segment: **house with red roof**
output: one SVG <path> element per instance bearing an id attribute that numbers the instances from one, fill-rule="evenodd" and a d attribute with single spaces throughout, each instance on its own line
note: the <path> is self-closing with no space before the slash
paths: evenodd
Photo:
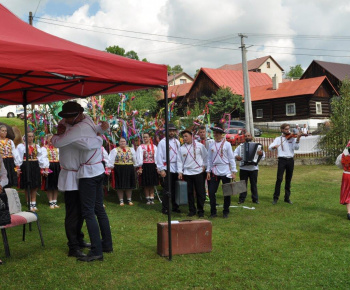
<path id="1" fill-rule="evenodd" d="M 330 117 L 330 100 L 333 95 L 339 95 L 337 91 L 325 75 L 320 77 L 298 80 L 278 84 L 274 81 L 273 85 L 259 86 L 251 88 L 251 95 L 253 115 L 253 119 L 256 124 L 270 122 L 285 122 L 302 124 L 307 123 L 311 126 L 317 126 L 318 123 L 322 123 Z"/>
<path id="2" fill-rule="evenodd" d="M 247 63 L 248 71 L 253 72 L 265 73 L 270 76 L 271 80 L 276 74 L 278 81 L 278 82 L 282 82 L 283 72 L 284 74 L 284 69 L 277 63 L 273 57 L 269 55 L 270 56 L 266 56 L 252 60 L 247 61 Z M 218 69 L 229 70 L 242 71 L 242 63 L 237 63 L 239 64 L 226 64 L 218 68 Z"/>
<path id="3" fill-rule="evenodd" d="M 243 72 L 241 71 L 227 70 L 219 69 L 201 68 L 187 96 L 189 102 L 193 102 L 203 96 L 209 97 L 213 94 L 215 94 L 218 89 L 222 87 L 229 87 L 234 94 L 240 95 L 244 95 L 243 78 Z M 249 72 L 249 79 L 250 87 L 262 86 L 267 85 L 272 85 L 272 80 L 268 75 L 263 73 Z"/>

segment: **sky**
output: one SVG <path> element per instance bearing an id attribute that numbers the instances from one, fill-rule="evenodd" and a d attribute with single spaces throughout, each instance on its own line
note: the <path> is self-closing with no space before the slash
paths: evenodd
<path id="1" fill-rule="evenodd" d="M 350 34 L 347 30 L 350 26 L 350 2 L 346 0 L 194 0 L 129 0 L 125 1 L 115 0 L 0 0 L 2 4 L 24 21 L 28 22 L 29 11 L 33 11 L 34 17 L 33 24 L 36 28 L 65 39 L 103 51 L 109 46 L 119 46 L 127 51 L 134 50 L 141 59 L 145 58 L 152 63 L 175 65 L 179 64 L 192 77 L 200 67 L 217 68 L 225 64 L 233 64 L 242 62 L 240 34 L 245 34 L 244 41 L 248 49 L 247 56 L 248 60 L 271 55 L 287 73 L 291 66 L 300 64 L 305 70 L 313 60 L 319 60 L 350 64 Z"/>

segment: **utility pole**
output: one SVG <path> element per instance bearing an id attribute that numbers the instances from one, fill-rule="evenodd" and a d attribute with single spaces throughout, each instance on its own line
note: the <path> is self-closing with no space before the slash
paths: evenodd
<path id="1" fill-rule="evenodd" d="M 245 114 L 246 130 L 246 131 L 250 133 L 254 136 L 254 128 L 253 119 L 252 108 L 250 92 L 249 77 L 247 64 L 246 53 L 246 48 L 244 42 L 244 37 L 248 37 L 242 34 L 237 34 L 241 37 L 241 41 L 242 59 L 243 80 L 244 90 Z"/>
<path id="2" fill-rule="evenodd" d="M 29 23 L 32 27 L 33 25 L 33 17 L 32 12 L 29 12 Z"/>

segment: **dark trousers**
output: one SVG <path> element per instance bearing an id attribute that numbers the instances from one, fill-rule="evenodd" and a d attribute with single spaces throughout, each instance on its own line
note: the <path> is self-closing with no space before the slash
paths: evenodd
<path id="1" fill-rule="evenodd" d="M 163 188 L 163 193 L 162 208 L 162 212 L 164 213 L 169 210 L 169 195 L 168 180 L 168 176 L 164 177 L 166 178 L 161 178 L 161 184 Z M 175 183 L 178 179 L 178 174 L 176 173 L 170 173 L 171 191 L 172 210 L 177 210 L 179 209 L 179 205 L 176 204 L 175 199 Z"/>
<path id="2" fill-rule="evenodd" d="M 250 182 L 250 184 L 252 195 L 252 201 L 254 202 L 258 201 L 257 181 L 258 177 L 258 170 L 250 171 L 241 169 L 240 172 L 240 180 L 245 180 L 247 185 L 247 190 L 248 188 L 248 178 Z M 247 192 L 244 192 L 239 195 L 239 201 L 244 202 L 247 196 Z"/>
<path id="3" fill-rule="evenodd" d="M 211 178 L 209 182 L 208 181 L 209 194 L 211 210 L 211 215 L 215 214 L 217 213 L 216 206 L 216 194 L 220 181 L 221 180 L 223 184 L 230 183 L 231 179 L 225 176 L 217 176 L 211 173 Z M 231 196 L 224 196 L 224 207 L 223 211 L 224 215 L 229 213 L 229 208 L 231 204 Z"/>
<path id="4" fill-rule="evenodd" d="M 68 245 L 70 251 L 80 250 L 79 244 L 81 246 L 84 242 L 84 235 L 81 230 L 83 225 L 83 219 L 81 211 L 81 206 L 79 193 L 78 189 L 74 191 L 65 191 L 64 195 L 66 215 L 65 216 L 65 228 L 66 234 L 68 241 L 67 245 Z"/>
<path id="5" fill-rule="evenodd" d="M 90 255 L 95 256 L 102 255 L 102 249 L 112 249 L 112 240 L 110 226 L 108 217 L 103 206 L 103 186 L 104 174 L 90 178 L 83 178 L 79 179 L 79 190 L 82 208 L 82 215 L 85 220 L 87 227 L 91 243 L 91 248 Z M 102 239 L 101 241 L 100 233 L 101 232 Z"/>
<path id="6" fill-rule="evenodd" d="M 189 213 L 197 214 L 196 213 L 198 208 L 198 214 L 203 214 L 204 212 L 205 192 L 205 188 L 204 184 L 203 175 L 201 172 L 200 174 L 194 175 L 183 175 L 184 180 L 187 182 L 188 204 L 189 202 Z M 196 192 L 197 204 L 197 209 L 196 208 L 195 203 L 194 192 L 194 188 Z"/>
<path id="7" fill-rule="evenodd" d="M 273 198 L 274 200 L 278 200 L 280 195 L 280 190 L 283 179 L 284 172 L 286 172 L 285 181 L 285 194 L 284 199 L 285 201 L 289 201 L 291 193 L 290 189 L 291 187 L 291 182 L 293 174 L 294 166 L 294 159 L 292 158 L 280 158 L 282 157 L 278 158 L 278 164 L 277 177 L 274 194 Z"/>

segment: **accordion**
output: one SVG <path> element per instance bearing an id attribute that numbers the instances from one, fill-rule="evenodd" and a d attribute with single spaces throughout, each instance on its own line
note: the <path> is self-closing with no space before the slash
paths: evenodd
<path id="1" fill-rule="evenodd" d="M 262 157 L 262 155 L 258 155 L 257 152 L 262 150 L 263 148 L 262 144 L 258 143 L 250 142 L 246 142 L 241 145 L 240 152 L 240 156 L 242 159 L 240 163 L 240 166 L 249 165 L 257 165 L 260 161 Z"/>

